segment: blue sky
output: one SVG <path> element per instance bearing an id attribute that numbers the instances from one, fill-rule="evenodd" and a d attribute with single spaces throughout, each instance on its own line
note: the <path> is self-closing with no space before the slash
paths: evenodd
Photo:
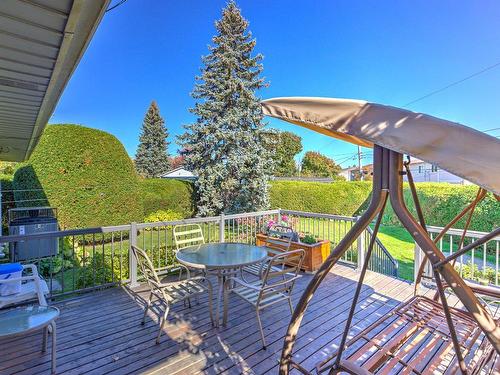
<path id="1" fill-rule="evenodd" d="M 400 106 L 500 61 L 500 1 L 343 1 L 239 0 L 239 5 L 257 41 L 256 50 L 264 55 L 264 73 L 271 85 L 259 94 L 263 98 L 282 96 L 320 96 L 362 99 L 396 106 Z M 77 123 L 107 131 L 119 138 L 131 156 L 135 155 L 142 119 L 151 100 L 157 100 L 171 135 L 170 153 L 175 153 L 174 136 L 183 132 L 182 125 L 194 120 L 188 110 L 193 104 L 190 94 L 201 65 L 201 55 L 205 54 L 215 32 L 214 24 L 226 2 L 193 0 L 176 1 L 128 0 L 125 4 L 106 14 L 89 47 L 66 89 L 50 122 L 55 123 Z M 481 130 L 500 127 L 500 66 L 410 106 L 409 109 L 456 121 Z M 353 164 L 354 160 L 344 160 L 356 151 L 355 146 L 276 120 L 269 120 L 270 127 L 293 131 L 302 136 L 304 149 L 319 151 L 347 164 Z M 490 135 L 500 135 L 500 131 L 493 131 Z"/>

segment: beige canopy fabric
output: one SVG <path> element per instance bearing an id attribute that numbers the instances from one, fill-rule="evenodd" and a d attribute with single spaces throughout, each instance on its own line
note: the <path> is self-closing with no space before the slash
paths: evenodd
<path id="1" fill-rule="evenodd" d="M 371 147 L 376 144 L 395 151 L 416 157 L 475 183 L 496 194 L 500 194 L 500 140 L 496 138 L 462 125 L 427 115 L 393 107 L 358 100 L 308 97 L 286 97 L 269 99 L 262 102 L 263 114 L 271 116 L 316 131 L 329 136 L 367 147 Z"/>

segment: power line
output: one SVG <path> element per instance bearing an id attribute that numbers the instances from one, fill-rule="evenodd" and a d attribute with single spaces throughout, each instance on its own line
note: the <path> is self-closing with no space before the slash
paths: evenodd
<path id="1" fill-rule="evenodd" d="M 128 0 L 120 0 L 119 2 L 114 5 L 107 8 L 105 12 L 108 12 L 112 10 L 125 3 Z"/>
<path id="2" fill-rule="evenodd" d="M 403 108 L 434 95 L 443 91 L 449 88 L 459 84 L 463 82 L 479 75 L 497 67 L 500 66 L 500 60 L 499 62 L 484 68 L 481 70 L 461 79 L 457 81 L 455 81 L 443 87 L 433 91 L 416 99 L 409 102 L 403 106 Z"/>
<path id="3" fill-rule="evenodd" d="M 485 132 L 489 132 L 493 131 L 500 130 L 500 127 L 495 128 L 489 129 L 482 131 Z"/>

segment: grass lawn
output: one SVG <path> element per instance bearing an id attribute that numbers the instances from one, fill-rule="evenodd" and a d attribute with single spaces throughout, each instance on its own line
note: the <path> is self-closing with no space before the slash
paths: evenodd
<path id="1" fill-rule="evenodd" d="M 381 226 L 379 230 L 378 236 L 380 240 L 388 250 L 393 257 L 399 262 L 399 269 L 398 273 L 400 278 L 410 280 L 414 280 L 414 242 L 411 236 L 404 228 L 393 226 Z"/>

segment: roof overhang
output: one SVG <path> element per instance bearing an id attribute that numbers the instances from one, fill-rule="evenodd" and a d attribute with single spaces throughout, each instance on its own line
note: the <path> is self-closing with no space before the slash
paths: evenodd
<path id="1" fill-rule="evenodd" d="M 108 5 L 110 0 L 1 0 L 0 5 L 0 160 L 11 161 L 21 161 L 28 158 L 36 145 L 65 87 L 90 41 Z"/>

